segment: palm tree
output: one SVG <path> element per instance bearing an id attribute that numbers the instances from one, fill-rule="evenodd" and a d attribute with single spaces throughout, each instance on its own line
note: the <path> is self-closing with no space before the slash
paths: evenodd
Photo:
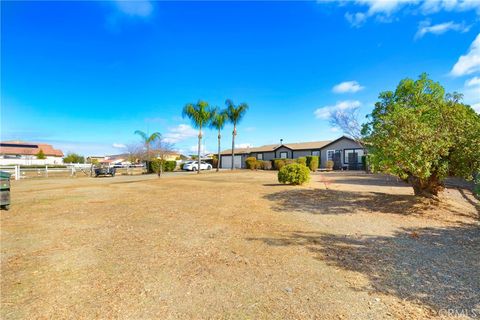
<path id="1" fill-rule="evenodd" d="M 232 134 L 232 159 L 231 170 L 235 169 L 234 168 L 234 160 L 235 152 L 234 154 L 235 141 L 235 137 L 237 134 L 236 128 L 237 124 L 241 121 L 245 114 L 248 109 L 248 105 L 246 103 L 242 103 L 236 106 L 235 105 L 232 100 L 228 99 L 225 101 L 227 107 L 226 110 L 227 115 L 228 119 L 233 125 L 234 126 Z"/>
<path id="2" fill-rule="evenodd" d="M 139 135 L 142 139 L 142 141 L 145 147 L 147 154 L 147 161 L 150 161 L 151 159 L 150 150 L 152 143 L 156 141 L 157 139 L 161 139 L 161 135 L 159 132 L 155 132 L 150 135 L 149 135 L 144 132 L 140 130 L 137 130 L 133 133 Z"/>
<path id="3" fill-rule="evenodd" d="M 219 170 L 220 161 L 221 143 L 221 131 L 226 123 L 228 119 L 227 115 L 226 110 L 220 110 L 216 107 L 212 112 L 212 117 L 210 123 L 210 128 L 218 130 L 218 158 L 216 171 L 218 172 Z"/>
<path id="4" fill-rule="evenodd" d="M 202 128 L 208 125 L 210 120 L 212 116 L 212 111 L 209 106 L 208 102 L 199 100 L 196 104 L 190 103 L 184 106 L 182 113 L 183 118 L 188 117 L 191 121 L 191 122 L 194 127 L 199 129 L 198 140 L 198 168 L 197 173 L 200 174 L 201 164 L 201 150 Z"/>

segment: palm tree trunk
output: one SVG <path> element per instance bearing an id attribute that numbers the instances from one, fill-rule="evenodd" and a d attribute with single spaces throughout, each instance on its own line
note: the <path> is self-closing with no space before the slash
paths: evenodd
<path id="1" fill-rule="evenodd" d="M 236 128 L 236 124 L 234 124 L 234 128 L 232 134 L 232 157 L 231 170 L 234 170 L 234 158 L 235 160 L 234 155 L 235 157 L 234 148 L 235 144 Z"/>
<path id="2" fill-rule="evenodd" d="M 199 129 L 198 142 L 198 153 L 197 164 L 198 162 L 197 174 L 200 174 L 201 168 L 201 144 L 202 134 L 202 130 L 201 125 Z"/>
<path id="3" fill-rule="evenodd" d="M 219 129 L 218 136 L 218 149 L 217 166 L 216 170 L 218 173 L 219 169 L 220 163 L 221 143 L 221 134 Z"/>

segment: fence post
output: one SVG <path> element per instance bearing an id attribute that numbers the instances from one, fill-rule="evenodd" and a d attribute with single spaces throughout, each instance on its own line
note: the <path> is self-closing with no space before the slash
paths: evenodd
<path id="1" fill-rule="evenodd" d="M 15 180 L 20 180 L 20 167 L 21 166 L 17 165 L 15 167 Z"/>
<path id="2" fill-rule="evenodd" d="M 75 168 L 74 164 L 71 168 L 71 176 L 74 176 L 75 174 Z"/>
<path id="3" fill-rule="evenodd" d="M 48 166 L 46 163 L 45 168 L 45 172 L 47 178 L 48 176 Z"/>

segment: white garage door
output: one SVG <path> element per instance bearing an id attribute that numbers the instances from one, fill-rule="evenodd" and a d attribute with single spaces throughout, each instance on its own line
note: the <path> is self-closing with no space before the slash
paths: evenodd
<path id="1" fill-rule="evenodd" d="M 232 157 L 230 156 L 222 156 L 221 167 L 222 168 L 226 169 L 230 169 L 232 164 Z M 241 162 L 242 157 L 239 155 L 235 155 L 235 159 L 234 164 L 235 168 L 241 168 Z"/>

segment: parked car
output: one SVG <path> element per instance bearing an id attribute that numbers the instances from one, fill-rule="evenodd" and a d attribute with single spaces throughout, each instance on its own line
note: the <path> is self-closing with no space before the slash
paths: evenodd
<path id="1" fill-rule="evenodd" d="M 192 171 L 197 171 L 198 169 L 198 161 L 190 161 L 192 162 L 188 162 L 183 165 L 183 170 Z M 205 162 L 201 161 L 200 166 L 200 170 L 210 170 L 212 169 L 212 165 Z"/>
<path id="2" fill-rule="evenodd" d="M 116 170 L 114 167 L 110 167 L 102 166 L 103 167 L 98 167 L 94 169 L 94 175 L 95 177 L 102 176 L 109 176 L 114 177 L 116 172 Z"/>

